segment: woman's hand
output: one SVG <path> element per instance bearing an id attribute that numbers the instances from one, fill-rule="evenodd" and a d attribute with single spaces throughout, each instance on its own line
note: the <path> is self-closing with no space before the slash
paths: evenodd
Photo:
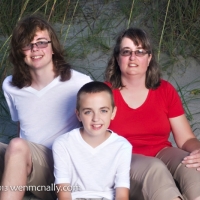
<path id="1" fill-rule="evenodd" d="M 193 150 L 195 151 L 191 152 L 189 156 L 185 157 L 183 161 L 181 162 L 187 166 L 185 167 L 192 168 L 196 168 L 199 172 L 200 170 L 200 149 L 196 150 Z"/>
<path id="2" fill-rule="evenodd" d="M 169 119 L 171 124 L 172 130 L 176 143 L 179 148 L 184 150 L 188 152 L 190 152 L 190 154 L 183 159 L 182 163 L 186 165 L 186 167 L 191 168 L 196 168 L 199 172 L 200 170 L 200 141 L 197 139 L 192 131 L 190 126 L 185 115 L 182 115 L 177 117 Z"/>

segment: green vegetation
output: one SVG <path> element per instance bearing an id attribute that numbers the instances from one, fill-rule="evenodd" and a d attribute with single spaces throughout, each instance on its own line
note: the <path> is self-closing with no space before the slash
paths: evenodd
<path id="1" fill-rule="evenodd" d="M 103 80 L 103 74 L 108 58 L 111 53 L 114 40 L 118 32 L 131 26 L 140 27 L 148 31 L 151 35 L 157 57 L 163 71 L 169 78 L 173 78 L 173 73 L 180 59 L 194 58 L 200 64 L 200 42 L 199 38 L 200 28 L 200 0 L 195 0 L 191 1 L 185 0 L 161 0 L 101 0 L 29 0 L 2 0 L 0 10 L 0 79 L 1 83 L 6 76 L 11 73 L 12 68 L 7 58 L 8 54 L 10 37 L 14 26 L 19 19 L 28 14 L 39 12 L 44 14 L 47 18 L 54 26 L 67 54 L 67 58 L 77 70 L 81 71 L 88 74 L 94 79 Z M 199 80 L 194 81 L 191 77 L 191 82 L 184 86 L 180 86 L 177 82 L 177 88 L 182 98 L 188 119 L 190 120 L 194 131 L 198 130 L 200 125 L 196 123 L 193 127 L 193 116 L 200 114 L 200 109 L 196 109 L 195 113 L 192 113 L 188 105 L 193 101 L 199 101 L 200 95 L 200 87 Z M 0 96 L 0 121 L 9 121 L 10 116 L 1 91 Z M 190 70 L 189 65 L 185 63 L 182 67 L 182 70 Z M 4 128 L 1 128 L 0 134 L 4 134 Z"/>

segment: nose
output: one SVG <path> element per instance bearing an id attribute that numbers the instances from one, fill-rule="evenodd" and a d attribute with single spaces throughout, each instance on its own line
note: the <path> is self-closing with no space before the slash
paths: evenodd
<path id="1" fill-rule="evenodd" d="M 133 60 L 136 56 L 135 51 L 131 51 L 130 59 Z"/>
<path id="2" fill-rule="evenodd" d="M 94 113 L 93 116 L 92 120 L 94 121 L 98 121 L 99 117 L 99 114 L 98 113 Z"/>
<path id="3" fill-rule="evenodd" d="M 31 51 L 39 50 L 38 49 L 37 43 L 32 43 L 31 46 Z"/>

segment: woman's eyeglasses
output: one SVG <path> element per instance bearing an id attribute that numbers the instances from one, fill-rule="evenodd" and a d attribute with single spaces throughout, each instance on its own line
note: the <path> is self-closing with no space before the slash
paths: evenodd
<path id="1" fill-rule="evenodd" d="M 40 42 L 32 43 L 31 43 L 23 47 L 22 48 L 23 51 L 30 50 L 32 50 L 34 45 L 38 46 L 36 47 L 40 49 L 42 48 L 45 48 L 49 45 L 47 44 L 52 42 L 50 41 L 38 41 Z"/>
<path id="2" fill-rule="evenodd" d="M 134 53 L 135 55 L 139 57 L 143 57 L 145 54 L 151 54 L 151 52 L 150 51 L 146 51 L 142 49 L 139 49 L 135 51 L 129 50 L 131 49 L 124 49 L 120 50 L 120 55 L 125 56 L 132 56 L 133 51 Z"/>

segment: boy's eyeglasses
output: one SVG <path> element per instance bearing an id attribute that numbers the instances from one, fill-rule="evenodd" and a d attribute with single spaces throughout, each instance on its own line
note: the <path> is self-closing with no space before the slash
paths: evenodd
<path id="1" fill-rule="evenodd" d="M 151 52 L 150 51 L 146 51 L 142 49 L 139 49 L 135 51 L 129 50 L 131 49 L 124 49 L 120 50 L 120 55 L 125 56 L 132 56 L 133 51 L 134 53 L 135 55 L 139 57 L 142 57 L 146 54 L 150 54 Z"/>
<path id="2" fill-rule="evenodd" d="M 34 45 L 38 46 L 36 47 L 40 49 L 42 48 L 45 48 L 49 45 L 47 44 L 52 42 L 50 41 L 38 41 L 40 42 L 32 43 L 31 43 L 23 47 L 22 48 L 23 51 L 30 50 L 32 50 Z"/>

